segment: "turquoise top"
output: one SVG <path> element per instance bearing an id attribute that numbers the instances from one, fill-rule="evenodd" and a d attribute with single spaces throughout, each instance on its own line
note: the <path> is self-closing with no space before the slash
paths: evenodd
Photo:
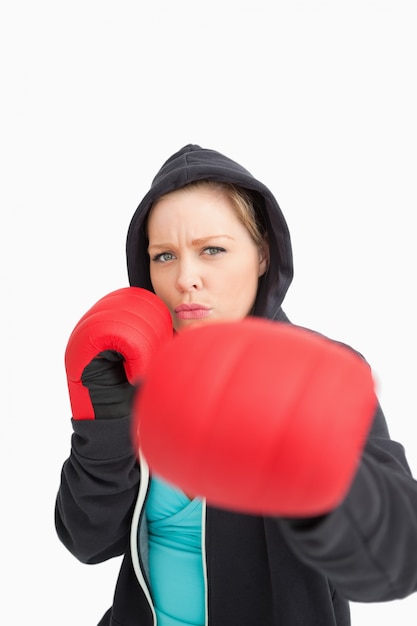
<path id="1" fill-rule="evenodd" d="M 202 513 L 202 501 L 197 498 L 191 500 L 180 490 L 174 488 L 159 478 L 152 477 L 146 509 L 149 537 L 149 562 L 151 593 L 157 617 L 157 626 L 205 626 L 205 587 L 203 569 L 201 541 Z"/>

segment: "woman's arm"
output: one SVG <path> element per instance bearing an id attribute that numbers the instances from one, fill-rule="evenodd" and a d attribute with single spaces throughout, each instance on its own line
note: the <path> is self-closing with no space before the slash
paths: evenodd
<path id="1" fill-rule="evenodd" d="M 57 533 L 63 543 L 80 561 L 88 563 L 97 563 L 121 554 L 125 551 L 129 536 L 130 522 L 137 494 L 140 472 L 131 442 L 131 421 L 130 417 L 114 420 L 72 420 L 74 431 L 72 436 L 70 456 L 63 465 L 60 484 L 56 500 L 55 521 Z"/>
<path id="2" fill-rule="evenodd" d="M 352 601 L 363 602 L 387 601 L 404 597 L 417 590 L 417 483 L 411 475 L 403 447 L 390 439 L 383 411 L 378 407 L 374 423 L 357 472 L 348 494 L 341 505 L 329 514 L 317 519 L 279 520 L 280 524 L 288 542 L 299 558 L 327 576 L 344 596 Z"/>

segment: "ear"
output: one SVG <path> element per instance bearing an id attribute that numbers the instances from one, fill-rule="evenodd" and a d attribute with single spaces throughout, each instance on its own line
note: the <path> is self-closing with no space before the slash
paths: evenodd
<path id="1" fill-rule="evenodd" d="M 269 266 L 270 256 L 269 245 L 266 239 L 265 239 L 262 244 L 259 248 L 259 265 L 258 278 L 265 274 Z"/>

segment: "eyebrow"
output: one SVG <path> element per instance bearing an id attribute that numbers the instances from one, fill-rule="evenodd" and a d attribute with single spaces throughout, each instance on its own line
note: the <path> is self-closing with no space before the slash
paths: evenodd
<path id="1" fill-rule="evenodd" d="M 192 240 L 192 244 L 195 245 L 201 245 L 206 243 L 214 239 L 218 238 L 222 238 L 233 239 L 231 236 L 224 234 L 219 234 L 217 235 L 212 235 L 205 237 L 194 239 Z"/>
<path id="2" fill-rule="evenodd" d="M 203 245 L 215 239 L 221 238 L 234 239 L 230 235 L 222 234 L 218 234 L 216 235 L 212 235 L 204 237 L 193 239 L 191 243 L 195 246 Z M 172 244 L 163 242 L 155 244 L 148 246 L 148 250 L 153 249 L 168 249 L 172 247 Z"/>

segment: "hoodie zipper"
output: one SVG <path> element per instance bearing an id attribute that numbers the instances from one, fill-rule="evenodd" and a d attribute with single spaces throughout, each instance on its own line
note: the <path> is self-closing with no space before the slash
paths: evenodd
<path id="1" fill-rule="evenodd" d="M 139 490 L 137 500 L 132 518 L 130 538 L 130 545 L 132 562 L 134 570 L 140 586 L 144 593 L 152 613 L 153 621 L 154 626 L 158 623 L 150 592 L 144 573 L 142 565 L 140 561 L 140 552 L 138 544 L 138 537 L 140 524 L 149 485 L 150 476 L 149 471 L 149 467 L 141 455 L 140 462 L 141 474 Z"/>
<path id="2" fill-rule="evenodd" d="M 204 593 L 205 615 L 205 626 L 208 626 L 208 591 L 207 568 L 206 545 L 206 530 L 207 510 L 206 501 L 204 498 L 202 501 L 202 508 L 201 531 L 201 546 L 202 560 L 204 583 Z"/>
<path id="3" fill-rule="evenodd" d="M 138 543 L 138 537 L 140 525 L 148 490 L 150 479 L 150 475 L 149 468 L 143 456 L 140 456 L 141 477 L 139 490 L 137 500 L 132 518 L 130 538 L 130 545 L 132 562 L 134 570 L 140 586 L 144 593 L 152 613 L 153 625 L 157 626 L 157 619 L 148 584 L 145 578 L 144 572 L 140 557 L 140 551 Z M 207 510 L 205 498 L 202 500 L 201 535 L 201 546 L 204 584 L 204 600 L 205 626 L 208 626 L 208 591 L 207 570 L 206 547 L 206 514 Z"/>

